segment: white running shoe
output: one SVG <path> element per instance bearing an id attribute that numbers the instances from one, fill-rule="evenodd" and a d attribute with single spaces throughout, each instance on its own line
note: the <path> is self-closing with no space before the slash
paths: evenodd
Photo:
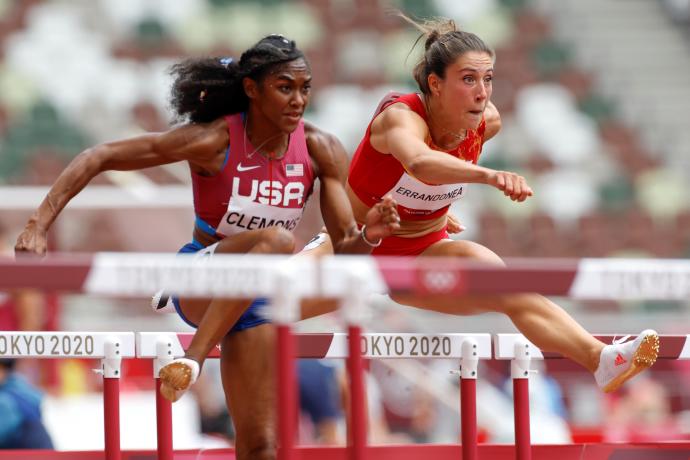
<path id="1" fill-rule="evenodd" d="M 188 390 L 191 385 L 195 383 L 198 377 L 200 370 L 199 364 L 194 360 L 186 358 L 177 358 L 159 370 L 159 376 L 161 383 L 160 391 L 163 396 L 172 402 L 179 400 L 182 395 Z"/>
<path id="2" fill-rule="evenodd" d="M 629 335 L 616 340 L 610 345 L 606 345 L 601 352 L 599 366 L 594 374 L 597 383 L 604 392 L 612 392 L 616 390 L 626 381 L 653 365 L 657 358 L 659 350 L 659 337 L 655 330 L 643 330 L 633 341 Z"/>
<path id="3" fill-rule="evenodd" d="M 175 313 L 176 311 L 172 298 L 169 294 L 162 290 L 160 290 L 154 294 L 151 300 L 151 306 L 154 312 L 161 313 Z"/>

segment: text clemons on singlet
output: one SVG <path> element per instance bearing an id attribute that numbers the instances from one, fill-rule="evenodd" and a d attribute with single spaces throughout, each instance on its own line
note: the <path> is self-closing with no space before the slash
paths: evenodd
<path id="1" fill-rule="evenodd" d="M 255 230 L 275 226 L 279 226 L 291 231 L 295 229 L 301 218 L 303 210 L 305 195 L 304 183 L 296 182 L 288 182 L 284 187 L 279 181 L 264 181 L 252 180 L 251 192 L 249 196 L 245 196 L 239 193 L 240 178 L 236 177 L 233 180 L 233 189 L 227 210 L 216 231 L 226 236 L 236 234 L 246 230 Z M 291 203 L 300 207 L 289 207 Z"/>

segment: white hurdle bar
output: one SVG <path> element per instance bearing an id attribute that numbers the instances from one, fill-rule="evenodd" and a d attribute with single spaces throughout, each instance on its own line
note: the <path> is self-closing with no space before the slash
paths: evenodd
<path id="1" fill-rule="evenodd" d="M 454 258 L 329 256 L 317 260 L 306 258 L 290 259 L 286 256 L 258 256 L 218 254 L 201 265 L 190 257 L 159 254 L 133 253 L 98 253 L 90 255 L 55 254 L 44 259 L 0 257 L 0 289 L 29 288 L 83 292 L 101 295 L 130 296 L 150 296 L 152 287 L 174 286 L 177 294 L 189 297 L 273 297 L 275 278 L 280 266 L 286 262 L 299 269 L 300 282 L 292 286 L 298 296 L 346 297 L 349 274 L 354 269 L 362 275 L 370 291 L 413 294 L 422 296 L 437 295 L 492 294 L 531 292 L 580 299 L 631 300 L 687 300 L 690 296 L 690 259 L 544 259 L 538 260 L 506 259 L 507 267 L 498 267 Z"/>
<path id="2" fill-rule="evenodd" d="M 565 359 L 562 355 L 555 353 L 545 353 L 520 334 L 495 334 L 494 339 L 494 346 L 495 360 L 511 360 L 511 377 L 513 381 L 514 403 L 515 443 L 516 460 L 531 460 L 530 428 L 529 399 L 529 375 L 534 372 L 530 368 L 531 360 L 554 359 Z M 659 335 L 660 343 L 658 359 L 666 359 L 685 360 L 690 359 L 690 335 Z M 609 335 L 595 335 L 596 338 L 607 344 L 624 335 Z"/>
<path id="3" fill-rule="evenodd" d="M 422 358 L 459 359 L 461 366 L 461 389 L 462 439 L 463 459 L 475 460 L 477 447 L 476 430 L 476 390 L 477 364 L 479 360 L 491 359 L 492 355 L 491 334 L 425 334 L 403 333 L 362 333 L 358 349 L 363 359 Z M 138 332 L 136 336 L 138 358 L 154 359 L 154 378 L 158 380 L 158 372 L 164 364 L 177 357 L 182 357 L 193 336 L 191 333 Z M 296 358 L 335 359 L 347 359 L 350 355 L 350 341 L 346 333 L 325 333 L 321 334 L 296 334 Z M 157 395 L 157 420 L 159 460 L 172 460 L 172 421 L 170 409 L 171 403 Z M 362 440 L 363 446 L 357 455 L 365 455 L 366 443 L 366 430 Z M 220 358 L 220 352 L 217 347 L 209 354 L 208 358 Z M 362 425 L 366 426 L 366 416 L 364 411 Z"/>
<path id="4" fill-rule="evenodd" d="M 121 460 L 119 398 L 119 380 L 121 376 L 121 362 L 123 358 L 131 358 L 135 356 L 135 336 L 133 332 L 65 332 L 34 331 L 30 332 L 0 332 L 0 358 L 38 358 L 47 359 L 72 358 L 101 359 L 101 367 L 95 371 L 103 376 L 104 426 L 105 454 L 106 460 Z"/>

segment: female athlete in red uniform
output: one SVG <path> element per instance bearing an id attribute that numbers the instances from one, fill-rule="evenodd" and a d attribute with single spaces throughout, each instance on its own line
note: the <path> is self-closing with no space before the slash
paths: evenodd
<path id="1" fill-rule="evenodd" d="M 373 254 L 388 255 L 453 256 L 503 265 L 502 260 L 489 249 L 471 241 L 449 239 L 446 230 L 448 206 L 463 195 L 468 183 L 481 183 L 497 188 L 513 201 L 522 202 L 534 194 L 523 177 L 511 172 L 490 170 L 476 164 L 484 142 L 494 136 L 500 129 L 500 116 L 491 101 L 494 53 L 478 36 L 457 29 L 452 21 L 429 22 L 422 25 L 405 18 L 420 29 L 426 37 L 424 55 L 413 71 L 421 94 L 387 95 L 379 106 L 352 160 L 347 190 L 357 219 L 362 224 L 366 214 L 383 196 L 390 194 L 399 203 L 401 227 L 374 249 Z M 629 378 L 653 364 L 658 354 L 658 335 L 649 329 L 628 343 L 606 346 L 586 331 L 558 306 L 540 295 L 526 294 L 475 296 L 443 300 L 395 297 L 399 303 L 454 314 L 473 314 L 493 311 L 507 314 L 516 326 L 530 341 L 543 350 L 561 353 L 593 372 L 600 387 L 605 391 L 613 391 Z"/>
<path id="2" fill-rule="evenodd" d="M 168 131 L 99 145 L 80 153 L 61 174 L 18 238 L 15 250 L 19 252 L 46 253 L 46 232 L 65 205 L 98 173 L 108 170 L 133 170 L 186 160 L 191 168 L 196 218 L 192 241 L 180 251 L 206 255 L 217 253 L 263 253 L 292 254 L 294 245 L 292 231 L 299 220 L 316 177 L 321 181 L 321 211 L 336 253 L 369 253 L 373 245 L 399 227 L 395 202 L 388 197 L 365 216 L 366 227 L 358 230 L 344 188 L 348 158 L 341 143 L 334 137 L 303 121 L 302 116 L 310 97 L 311 72 L 308 63 L 294 42 L 278 35 L 270 35 L 242 54 L 239 62 L 228 59 L 203 59 L 186 61 L 173 67 L 172 105 L 184 123 Z M 199 326 L 185 357 L 161 369 L 162 394 L 176 400 L 193 382 L 208 352 L 220 342 L 223 385 L 236 430 L 237 459 L 275 459 L 275 438 L 272 331 L 265 318 L 249 307 L 250 301 L 176 299 L 175 306 L 182 319 Z"/>

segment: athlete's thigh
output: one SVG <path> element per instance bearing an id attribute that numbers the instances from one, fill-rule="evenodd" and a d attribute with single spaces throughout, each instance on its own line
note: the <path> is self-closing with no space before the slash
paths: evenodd
<path id="1" fill-rule="evenodd" d="M 268 236 L 263 230 L 254 230 L 227 237 L 220 241 L 204 248 L 193 254 L 194 259 L 194 263 L 202 265 L 217 253 L 244 253 L 248 251 L 252 248 L 260 241 Z M 194 298 L 180 297 L 178 302 L 185 319 L 197 325 L 199 324 L 205 313 L 212 299 L 208 298 Z M 252 299 L 234 299 L 240 302 L 249 304 Z"/>
<path id="2" fill-rule="evenodd" d="M 274 345 L 274 330 L 271 325 L 266 324 L 229 334 L 223 339 L 221 351 L 221 368 L 223 385 L 228 406 L 234 422 L 237 435 L 237 448 L 253 450 L 275 443 L 275 391 L 274 380 L 275 368 Z"/>
<path id="3" fill-rule="evenodd" d="M 292 234 L 286 230 L 280 227 L 270 227 L 265 229 L 249 230 L 233 235 L 227 236 L 218 242 L 218 249 L 214 252 L 223 253 L 246 253 L 250 251 L 261 242 L 269 241 L 273 239 L 284 238 L 288 238 L 292 239 Z"/>
<path id="4" fill-rule="evenodd" d="M 301 310 L 300 319 L 306 319 L 335 311 L 339 305 L 338 300 L 333 298 L 305 298 L 301 300 Z M 309 241 L 302 250 L 295 257 L 314 257 L 316 258 L 334 254 L 331 238 L 325 230 L 323 230 Z"/>
<path id="5" fill-rule="evenodd" d="M 401 304 L 449 314 L 470 315 L 490 311 L 485 304 L 486 300 L 480 297 L 474 297 L 466 296 L 461 298 L 455 297 L 426 295 L 422 297 L 402 294 L 403 295 L 391 295 L 392 299 Z M 484 246 L 477 243 L 465 240 L 454 240 L 446 239 L 437 242 L 426 249 L 420 256 L 429 257 L 455 257 L 484 262 L 501 266 L 505 265 L 498 255 Z"/>
<path id="6" fill-rule="evenodd" d="M 310 240 L 300 252 L 295 255 L 295 257 L 319 257 L 333 254 L 333 247 L 330 237 L 327 232 L 323 231 Z M 303 299 L 301 303 L 301 319 L 309 318 L 331 312 L 337 309 L 338 305 L 337 301 L 333 299 Z M 195 324 L 199 324 L 209 304 L 211 299 L 204 299 L 182 298 L 179 300 L 181 309 L 187 319 Z M 261 232 L 259 231 L 244 232 L 231 238 L 230 244 L 235 247 L 254 243 L 262 236 L 257 234 L 249 235 L 246 238 L 241 236 L 252 233 Z M 199 252 L 199 257 L 204 257 L 203 251 L 209 254 L 207 257 L 211 257 L 215 252 L 221 252 L 222 247 L 216 248 L 209 247 Z"/>
<path id="7" fill-rule="evenodd" d="M 200 323 L 212 299 L 185 298 L 179 298 L 180 309 L 181 309 L 185 319 L 197 325 Z"/>
<path id="8" fill-rule="evenodd" d="M 483 245 L 467 240 L 455 240 L 445 239 L 437 242 L 428 247 L 420 256 L 433 257 L 456 257 L 465 258 L 471 260 L 475 260 L 498 265 L 505 265 L 498 255 Z"/>

